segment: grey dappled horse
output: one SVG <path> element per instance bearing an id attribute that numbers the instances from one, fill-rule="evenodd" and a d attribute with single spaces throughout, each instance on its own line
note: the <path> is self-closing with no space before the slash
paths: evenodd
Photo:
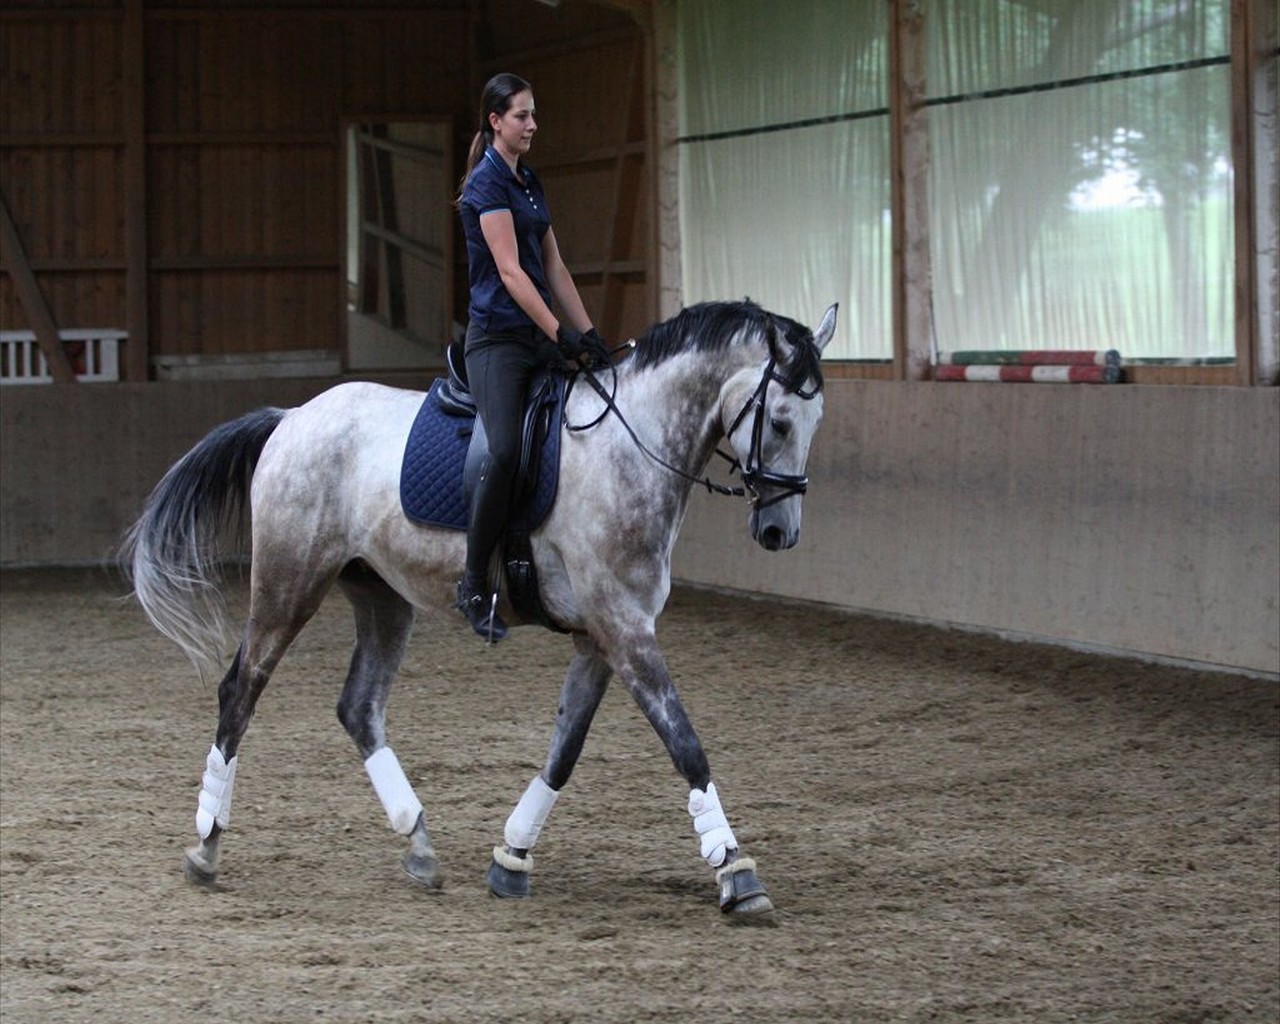
<path id="1" fill-rule="evenodd" d="M 574 647 L 544 768 L 530 783 L 505 824 L 504 845 L 495 847 L 488 882 L 497 896 L 528 896 L 533 846 L 555 800 L 570 776 L 608 681 L 616 673 L 653 726 L 691 790 L 688 808 L 705 862 L 715 870 L 721 908 L 742 918 L 773 909 L 751 859 L 742 855 L 719 799 L 706 756 L 680 702 L 655 638 L 655 623 L 670 593 L 670 559 L 692 488 L 719 442 L 727 438 L 750 505 L 749 530 L 767 550 L 791 548 L 799 538 L 807 456 L 822 410 L 820 356 L 835 330 L 836 306 L 828 309 L 816 333 L 747 301 L 696 305 L 645 332 L 628 359 L 598 373 L 597 387 L 573 387 L 565 407 L 558 498 L 547 520 L 531 536 L 542 604 L 552 620 L 571 631 Z M 406 872 L 428 888 L 439 888 L 441 875 L 421 805 L 386 737 L 385 714 L 391 684 L 404 656 L 416 608 L 451 608 L 466 554 L 464 533 L 414 524 L 401 511 L 399 484 L 402 452 L 424 394 L 366 383 L 342 383 L 294 410 L 263 409 L 216 428 L 176 463 L 156 487 L 125 540 L 123 555 L 138 601 L 157 628 L 180 646 L 203 674 L 221 661 L 225 632 L 218 573 L 218 536 L 251 503 L 250 613 L 232 663 L 219 687 L 220 722 L 205 766 L 196 819 L 200 843 L 185 854 L 188 877 L 209 885 L 216 878 L 220 841 L 228 824 L 241 740 L 274 668 L 335 581 L 355 608 L 356 644 L 338 707 L 339 720 L 356 744 L 393 829 L 409 838 Z"/>

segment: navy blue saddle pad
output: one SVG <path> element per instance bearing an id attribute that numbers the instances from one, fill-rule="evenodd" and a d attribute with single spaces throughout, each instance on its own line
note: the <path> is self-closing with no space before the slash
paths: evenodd
<path id="1" fill-rule="evenodd" d="M 437 378 L 428 391 L 412 426 L 403 457 L 400 486 L 402 507 L 409 518 L 421 524 L 463 530 L 467 528 L 468 506 L 464 483 L 464 468 L 475 421 L 473 417 L 446 411 L 438 400 L 444 381 Z M 534 530 L 545 519 L 554 503 L 558 485 L 561 423 L 565 390 L 565 380 L 558 376 L 554 379 L 550 425 L 536 465 L 537 475 L 529 500 L 524 507 L 513 509 L 510 527 Z"/>

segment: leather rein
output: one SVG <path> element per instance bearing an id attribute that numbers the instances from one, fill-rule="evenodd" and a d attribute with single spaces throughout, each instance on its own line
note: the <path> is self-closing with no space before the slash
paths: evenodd
<path id="1" fill-rule="evenodd" d="M 686 481 L 703 486 L 710 492 L 727 496 L 746 497 L 753 508 L 762 509 L 793 496 L 806 494 L 808 486 L 808 475 L 776 473 L 764 468 L 762 452 L 766 394 L 769 384 L 774 381 L 786 386 L 787 380 L 777 372 L 777 360 L 772 350 L 758 384 L 725 433 L 726 438 L 730 438 L 749 413 L 753 414 L 751 441 L 745 466 L 736 456 L 716 448 L 714 453 L 729 462 L 729 472 L 739 474 L 743 486 L 731 487 L 713 482 L 709 476 L 697 477 L 672 464 L 648 448 L 638 436 L 615 403 L 617 384 L 617 366 L 611 363 L 612 391 L 607 391 L 591 369 L 579 371 L 570 379 L 570 390 L 580 377 L 584 377 L 605 405 L 605 409 L 590 423 L 579 425 L 569 423 L 567 417 L 568 394 L 566 398 L 565 428 L 571 432 L 585 431 L 596 426 L 612 411 L 640 451 L 653 461 Z M 765 501 L 761 498 L 761 487 L 776 487 L 780 493 Z M 794 394 L 806 401 L 816 396 L 817 388 L 807 392 L 797 388 Z M 634 348 L 635 342 L 630 340 L 625 347 Z"/>

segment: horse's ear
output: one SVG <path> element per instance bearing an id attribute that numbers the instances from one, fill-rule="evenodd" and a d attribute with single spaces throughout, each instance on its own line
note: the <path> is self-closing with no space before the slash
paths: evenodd
<path id="1" fill-rule="evenodd" d="M 834 335 L 838 309 L 838 303 L 833 303 L 826 311 L 818 328 L 814 334 L 814 342 L 819 351 L 823 351 Z"/>

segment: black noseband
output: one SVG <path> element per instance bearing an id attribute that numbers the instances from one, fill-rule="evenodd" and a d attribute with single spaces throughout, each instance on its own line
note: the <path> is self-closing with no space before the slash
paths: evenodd
<path id="1" fill-rule="evenodd" d="M 793 496 L 806 494 L 808 485 L 808 475 L 779 474 L 764 468 L 762 448 L 766 393 L 770 382 L 775 381 L 786 387 L 786 380 L 776 372 L 776 358 L 771 355 L 757 387 L 733 421 L 726 434 L 730 439 L 749 411 L 754 410 L 751 441 L 745 466 L 738 459 L 730 459 L 731 469 L 739 472 L 750 501 L 755 508 L 762 509 Z M 762 500 L 760 492 L 763 487 L 774 487 L 780 492 L 768 500 Z M 808 401 L 816 395 L 816 390 L 808 392 L 797 390 L 796 395 Z"/>

